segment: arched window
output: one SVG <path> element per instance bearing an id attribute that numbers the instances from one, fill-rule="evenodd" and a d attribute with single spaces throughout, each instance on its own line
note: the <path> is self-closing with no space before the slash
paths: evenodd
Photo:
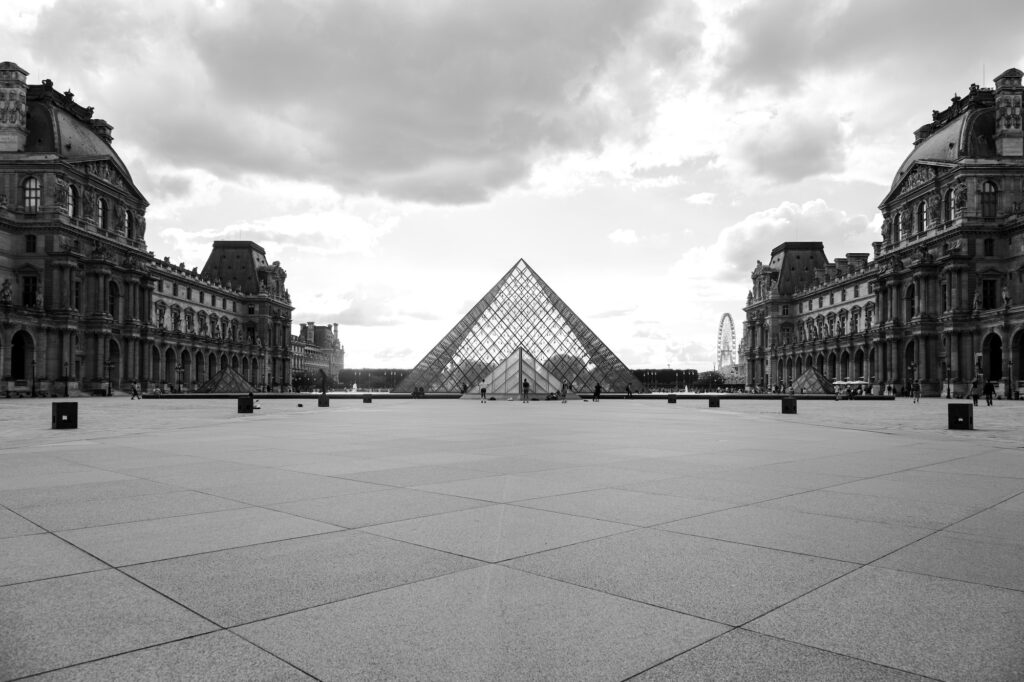
<path id="1" fill-rule="evenodd" d="M 981 187 L 981 212 L 983 218 L 996 218 L 997 196 L 997 188 L 995 184 L 989 181 L 985 181 Z"/>
<path id="2" fill-rule="evenodd" d="M 953 216 L 954 197 L 954 193 L 952 189 L 948 189 L 943 196 L 942 207 L 942 221 L 951 221 Z"/>
<path id="3" fill-rule="evenodd" d="M 105 230 L 107 226 L 107 203 L 105 199 L 100 198 L 97 203 L 97 224 L 99 229 Z"/>
<path id="4" fill-rule="evenodd" d="M 39 212 L 41 195 L 41 188 L 39 180 L 34 177 L 27 177 L 22 184 L 22 204 L 26 212 L 31 213 Z"/>
<path id="5" fill-rule="evenodd" d="M 67 214 L 70 218 L 74 218 L 78 216 L 78 192 L 74 185 L 69 185 L 67 193 Z"/>
<path id="6" fill-rule="evenodd" d="M 926 201 L 921 201 L 918 205 L 916 210 L 917 218 L 917 224 L 918 232 L 923 232 L 927 229 L 928 217 L 928 211 Z"/>

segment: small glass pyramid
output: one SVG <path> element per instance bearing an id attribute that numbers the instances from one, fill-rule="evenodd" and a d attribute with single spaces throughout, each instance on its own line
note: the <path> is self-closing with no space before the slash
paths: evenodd
<path id="1" fill-rule="evenodd" d="M 484 382 L 489 394 L 499 397 L 518 393 L 524 377 L 530 381 L 532 394 L 556 393 L 564 382 L 573 391 L 591 393 L 598 382 L 604 392 L 625 392 L 627 385 L 638 388 L 641 384 L 633 374 L 533 270 L 521 258 L 498 282 L 415 367 L 396 388 L 396 392 L 412 392 L 415 387 L 429 392 L 461 392 L 465 389 L 475 393 Z"/>

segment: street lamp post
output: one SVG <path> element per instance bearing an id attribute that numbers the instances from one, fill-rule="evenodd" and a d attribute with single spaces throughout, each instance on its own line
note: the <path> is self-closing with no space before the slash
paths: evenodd
<path id="1" fill-rule="evenodd" d="M 36 392 L 36 360 L 33 358 L 31 362 L 32 372 L 31 395 L 35 398 Z"/>
<path id="2" fill-rule="evenodd" d="M 69 380 L 68 371 L 69 367 L 69 363 L 65 361 L 63 364 L 64 372 L 64 397 L 69 397 L 69 387 L 68 389 Z"/>

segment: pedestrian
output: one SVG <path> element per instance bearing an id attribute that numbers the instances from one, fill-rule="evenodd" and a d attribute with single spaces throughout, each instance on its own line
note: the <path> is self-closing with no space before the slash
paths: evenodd
<path id="1" fill-rule="evenodd" d="M 561 399 L 563 404 L 567 404 L 567 398 L 569 387 L 568 382 L 563 382 L 561 388 Z"/>
<path id="2" fill-rule="evenodd" d="M 529 383 L 528 379 L 524 379 L 522 386 L 522 402 L 526 404 L 529 400 L 530 383 Z"/>
<path id="3" fill-rule="evenodd" d="M 601 383 L 597 382 L 594 389 L 593 395 L 593 399 L 594 403 L 599 402 L 601 394 L 602 388 Z"/>
<path id="4" fill-rule="evenodd" d="M 986 381 L 984 385 L 983 391 L 985 396 L 987 406 L 993 406 L 993 399 L 995 391 L 994 384 L 990 381 Z"/>
<path id="5" fill-rule="evenodd" d="M 485 382 L 481 381 L 479 388 L 480 398 L 480 403 L 486 403 L 486 386 Z"/>
<path id="6" fill-rule="evenodd" d="M 140 384 L 137 382 L 133 382 L 132 386 L 131 401 L 137 398 L 141 400 L 140 388 Z"/>
<path id="7" fill-rule="evenodd" d="M 981 391 L 979 385 L 979 381 L 976 379 L 972 384 L 971 390 L 970 392 L 974 407 L 979 405 L 979 398 Z"/>
<path id="8" fill-rule="evenodd" d="M 920 399 L 921 389 L 919 380 L 915 380 L 912 385 L 913 403 L 919 403 Z"/>
<path id="9" fill-rule="evenodd" d="M 632 397 L 632 393 L 631 384 L 627 383 L 626 391 L 627 393 L 627 399 Z"/>

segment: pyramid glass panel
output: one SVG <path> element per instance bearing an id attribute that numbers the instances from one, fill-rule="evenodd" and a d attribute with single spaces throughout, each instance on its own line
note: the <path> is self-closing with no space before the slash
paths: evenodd
<path id="1" fill-rule="evenodd" d="M 502 388 L 521 384 L 523 378 L 541 377 L 544 385 L 567 383 L 575 390 L 590 392 L 598 382 L 606 392 L 624 392 L 628 384 L 637 387 L 640 383 L 632 373 L 532 269 L 524 260 L 519 260 L 501 279 L 417 365 L 395 390 L 399 392 L 409 392 L 418 387 L 430 392 L 459 392 L 466 388 L 474 390 L 489 378 L 494 370 L 514 356 L 529 360 L 508 365 L 517 368 L 518 376 L 515 381 L 503 370 Z M 524 376 L 522 367 L 531 367 L 543 368 L 543 375 L 531 370 L 531 376 Z M 506 394 L 504 390 L 488 386 L 489 393 Z"/>

